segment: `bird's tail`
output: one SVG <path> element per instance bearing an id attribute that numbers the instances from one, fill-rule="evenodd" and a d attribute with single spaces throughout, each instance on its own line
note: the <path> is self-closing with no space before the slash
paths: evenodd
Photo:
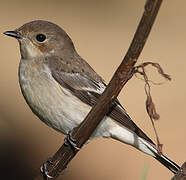
<path id="1" fill-rule="evenodd" d="M 112 132 L 112 133 L 111 137 L 124 143 L 129 144 L 133 146 L 139 150 L 149 155 L 150 155 L 156 159 L 162 164 L 170 170 L 175 174 L 180 170 L 180 167 L 175 163 L 168 158 L 162 154 L 160 154 L 155 145 L 136 135 L 135 133 L 131 132 L 124 128 L 120 129 L 122 127 L 117 126 Z"/>
<path id="2" fill-rule="evenodd" d="M 159 155 L 156 155 L 155 159 L 156 159 L 162 164 L 175 174 L 180 170 L 180 167 L 175 163 L 168 158 L 162 154 L 161 155 L 157 154 Z"/>
<path id="3" fill-rule="evenodd" d="M 166 167 L 175 174 L 180 170 L 180 167 L 175 163 L 164 155 L 160 153 L 154 145 L 141 138 L 138 137 L 139 141 L 141 141 L 146 147 L 147 148 L 149 149 L 151 153 L 148 153 L 147 149 L 145 152 L 146 153 L 148 154 L 151 155 L 163 165 Z M 140 148 L 140 150 L 144 152 L 142 148 L 141 150 Z"/>

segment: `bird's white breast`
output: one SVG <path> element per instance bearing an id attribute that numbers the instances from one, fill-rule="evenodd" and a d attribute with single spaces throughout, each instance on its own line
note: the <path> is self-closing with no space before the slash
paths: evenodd
<path id="1" fill-rule="evenodd" d="M 49 68 L 41 62 L 37 62 L 33 60 L 21 60 L 19 68 L 19 81 L 23 95 L 26 101 L 34 113 L 45 123 L 55 129 L 63 133 L 67 133 L 79 124 L 87 115 L 91 108 L 90 106 L 84 103 L 74 96 L 72 95 L 70 91 L 64 88 L 59 84 L 54 79 L 51 74 L 51 72 Z M 93 136 L 103 136 L 107 137 L 110 136 L 109 130 L 111 125 L 112 126 L 114 122 L 109 118 L 104 118 L 104 119 L 96 130 Z"/>
<path id="2" fill-rule="evenodd" d="M 32 60 L 21 60 L 19 68 L 19 81 L 23 95 L 27 103 L 35 114 L 45 123 L 51 127 L 65 134 L 66 134 L 80 123 L 87 115 L 91 108 L 90 106 L 84 103 L 80 100 L 71 94 L 71 92 L 64 88 L 59 84 L 55 80 L 52 76 L 49 68 L 41 62 L 36 61 Z M 111 137 L 120 141 L 131 145 L 150 155 L 154 156 L 153 150 L 146 145 L 147 142 L 123 126 L 118 124 L 110 118 L 106 116 L 101 122 L 93 133 L 92 137 Z"/>

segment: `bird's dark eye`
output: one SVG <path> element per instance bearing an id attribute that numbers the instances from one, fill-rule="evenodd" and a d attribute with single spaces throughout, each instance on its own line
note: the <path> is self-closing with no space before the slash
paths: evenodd
<path id="1" fill-rule="evenodd" d="M 41 42 L 45 41 L 46 37 L 44 34 L 40 34 L 36 35 L 36 37 L 37 41 Z"/>

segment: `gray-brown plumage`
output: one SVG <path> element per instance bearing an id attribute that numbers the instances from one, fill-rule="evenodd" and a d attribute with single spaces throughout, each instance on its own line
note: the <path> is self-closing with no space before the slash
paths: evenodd
<path id="1" fill-rule="evenodd" d="M 19 68 L 19 81 L 21 89 L 26 101 L 34 113 L 46 124 L 59 131 L 66 134 L 80 123 L 87 115 L 91 108 L 97 101 L 99 97 L 104 90 L 106 86 L 102 78 L 93 70 L 89 64 L 78 55 L 70 38 L 60 27 L 52 23 L 45 21 L 37 20 L 24 25 L 14 31 L 8 31 L 4 33 L 7 35 L 12 36 L 18 39 L 20 46 L 21 56 L 21 60 Z M 116 100 L 115 104 L 104 118 L 91 137 L 110 137 L 131 145 L 135 147 L 141 151 L 154 157 L 171 170 L 176 173 L 179 168 L 176 164 L 164 156 L 159 154 L 152 140 L 141 130 L 136 126 L 118 100 Z"/>

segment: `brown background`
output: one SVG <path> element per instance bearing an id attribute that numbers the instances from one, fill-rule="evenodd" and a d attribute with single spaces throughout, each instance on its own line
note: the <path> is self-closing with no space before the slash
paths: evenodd
<path id="1" fill-rule="evenodd" d="M 133 0 L 71 0 L 65 1 L 53 0 L 22 1 L 15 0 L 13 1 L 7 0 L 5 1 L 0 1 L 0 47 L 1 51 L 0 76 L 0 168 L 1 179 L 7 171 L 8 173 L 7 177 L 2 179 L 31 179 L 34 174 L 36 169 L 59 148 L 63 141 L 64 136 L 49 128 L 38 120 L 32 113 L 26 104 L 19 89 L 17 71 L 20 57 L 18 43 L 14 40 L 1 34 L 7 30 L 12 30 L 29 21 L 39 19 L 48 20 L 54 22 L 64 28 L 72 38 L 78 51 L 82 57 L 86 59 L 108 83 L 113 73 L 121 61 L 129 45 L 142 14 L 145 1 Z M 185 115 L 186 89 L 185 81 L 186 73 L 186 58 L 185 54 L 186 42 L 186 0 L 181 0 L 177 1 L 173 0 L 168 0 L 163 3 L 147 43 L 139 60 L 138 64 L 144 61 L 154 61 L 160 63 L 166 72 L 170 74 L 172 78 L 171 82 L 165 82 L 156 72 L 150 68 L 148 71 L 152 79 L 157 82 L 164 82 L 166 83 L 161 86 L 152 86 L 152 93 L 157 109 L 161 116 L 161 118 L 156 124 L 161 141 L 164 145 L 163 152 L 180 165 L 186 160 L 185 152 L 186 144 L 186 133 L 185 129 L 186 125 Z M 142 179 L 143 171 L 147 167 L 147 180 L 167 179 L 171 179 L 172 173 L 152 158 L 127 145 L 112 140 L 104 139 L 99 139 L 93 141 L 83 148 L 81 151 L 69 165 L 66 174 L 58 179 L 75 180 L 103 180 L 101 179 L 113 180 L 128 179 L 126 180 Z M 134 77 L 121 92 L 119 99 L 134 120 L 148 135 L 154 139 L 154 133 L 149 119 L 146 114 L 145 107 L 144 83 L 140 80 Z"/>

